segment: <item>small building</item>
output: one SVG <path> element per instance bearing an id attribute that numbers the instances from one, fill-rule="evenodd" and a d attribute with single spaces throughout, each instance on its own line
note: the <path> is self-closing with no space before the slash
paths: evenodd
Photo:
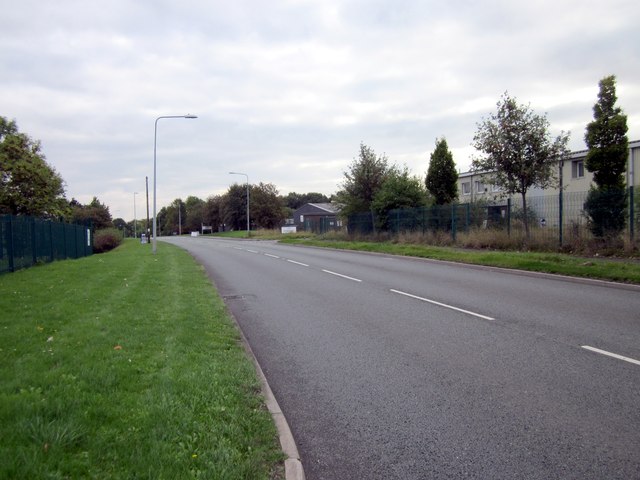
<path id="1" fill-rule="evenodd" d="M 340 208 L 337 204 L 331 203 L 306 203 L 293 212 L 293 223 L 296 227 L 298 231 L 309 231 L 315 233 L 324 233 L 331 230 L 335 230 L 342 227 L 342 222 L 339 217 L 340 212 Z"/>

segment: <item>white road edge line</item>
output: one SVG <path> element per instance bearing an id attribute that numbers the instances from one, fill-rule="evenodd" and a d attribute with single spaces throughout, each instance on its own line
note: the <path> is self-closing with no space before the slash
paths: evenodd
<path id="1" fill-rule="evenodd" d="M 298 262 L 293 260 L 287 259 L 287 263 L 288 262 L 298 265 L 306 267 L 309 267 L 309 265 L 304 263 Z"/>
<path id="2" fill-rule="evenodd" d="M 592 351 L 597 353 L 615 358 L 624 361 L 638 365 L 640 365 L 640 361 L 632 358 L 627 357 L 600 349 L 586 345 L 582 345 L 581 348 Z"/>
<path id="3" fill-rule="evenodd" d="M 264 255 L 272 258 L 278 259 L 281 257 L 271 254 L 265 253 Z"/>
<path id="4" fill-rule="evenodd" d="M 421 297 L 408 293 L 393 289 L 390 289 L 390 291 L 395 293 L 419 300 L 439 306 L 453 310 L 470 315 L 487 320 L 493 321 L 495 318 L 490 317 L 449 305 L 432 300 Z"/>
<path id="5" fill-rule="evenodd" d="M 357 282 L 363 282 L 361 281 L 363 280 L 352 277 L 341 274 L 331 271 L 323 269 L 321 270 L 324 272 L 333 275 L 350 280 Z"/>

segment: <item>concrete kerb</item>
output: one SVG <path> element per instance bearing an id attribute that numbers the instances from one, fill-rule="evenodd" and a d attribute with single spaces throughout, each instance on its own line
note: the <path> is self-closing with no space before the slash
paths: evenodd
<path id="1" fill-rule="evenodd" d="M 261 383 L 263 394 L 267 408 L 273 419 L 277 429 L 282 450 L 286 457 L 285 462 L 285 476 L 286 480 L 305 480 L 305 476 L 303 468 L 294 438 L 287 421 L 282 411 L 252 350 L 237 321 L 236 321 L 242 340 L 245 349 L 252 360 Z"/>

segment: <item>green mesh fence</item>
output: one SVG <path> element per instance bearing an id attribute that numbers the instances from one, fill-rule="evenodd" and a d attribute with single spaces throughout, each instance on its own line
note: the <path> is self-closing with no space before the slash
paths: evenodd
<path id="1" fill-rule="evenodd" d="M 57 260 L 78 258 L 93 254 L 93 238 L 90 228 L 86 226 L 51 221 L 25 216 L 1 215 L 0 220 L 0 273 L 10 272 L 29 267 L 35 264 L 51 262 Z"/>
<path id="2" fill-rule="evenodd" d="M 506 199 L 481 200 L 471 203 L 393 210 L 381 215 L 369 211 L 348 216 L 347 229 L 351 235 L 367 235 L 385 232 L 393 234 L 410 233 L 448 232 L 455 241 L 457 233 L 467 232 L 473 229 L 480 229 L 503 233 L 515 239 L 524 239 L 528 230 L 530 239 L 535 239 L 553 245 L 563 245 L 569 242 L 582 241 L 592 238 L 588 217 L 585 211 L 585 204 L 589 192 L 564 192 L 561 197 L 559 193 L 555 195 L 528 196 L 525 210 L 521 197 L 516 196 Z M 628 188 L 626 204 L 622 206 L 626 213 L 626 223 L 622 233 L 633 242 L 638 243 L 640 223 L 640 195 L 632 188 Z"/>

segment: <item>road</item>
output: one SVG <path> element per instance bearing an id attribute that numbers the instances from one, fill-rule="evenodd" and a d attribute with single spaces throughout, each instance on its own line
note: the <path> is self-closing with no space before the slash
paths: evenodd
<path id="1" fill-rule="evenodd" d="M 281 245 L 274 242 L 201 238 L 164 239 L 188 250 L 206 268 L 249 341 L 291 426 L 308 480 L 332 479 L 542 479 L 559 478 L 594 479 L 640 479 L 640 289 L 593 283 L 408 258 Z"/>

